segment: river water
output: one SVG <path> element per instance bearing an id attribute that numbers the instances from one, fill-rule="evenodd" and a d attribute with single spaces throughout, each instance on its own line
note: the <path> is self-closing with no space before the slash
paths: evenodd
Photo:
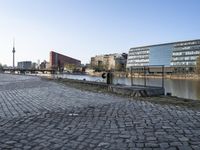
<path id="1" fill-rule="evenodd" d="M 183 98 L 198 100 L 200 100 L 200 80 L 194 80 L 168 79 L 164 79 L 164 85 L 166 94 L 167 93 L 171 93 L 173 97 L 174 96 L 175 96 Z M 106 80 L 101 78 L 102 77 L 95 77 L 87 75 L 74 75 L 65 74 L 61 75 L 57 75 L 62 78 L 77 79 L 82 80 L 84 79 L 89 81 L 106 82 Z M 116 77 L 114 79 L 114 84 L 120 84 L 131 85 L 131 80 L 130 78 Z M 146 81 L 147 85 L 152 86 L 162 86 L 162 80 L 160 79 L 147 79 Z M 134 84 L 138 85 L 144 85 L 144 80 L 140 78 L 134 78 L 133 81 Z"/>

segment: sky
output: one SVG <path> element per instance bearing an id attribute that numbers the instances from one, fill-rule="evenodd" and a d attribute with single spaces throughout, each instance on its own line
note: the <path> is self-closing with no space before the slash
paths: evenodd
<path id="1" fill-rule="evenodd" d="M 16 51 L 15 56 L 15 64 L 19 61 L 31 61 L 36 62 L 45 60 L 49 61 L 49 54 L 51 50 L 80 60 L 84 64 L 90 62 L 90 58 L 96 55 L 128 52 L 131 47 L 143 46 L 148 45 L 187 40 L 200 39 L 200 13 L 199 9 L 200 5 L 200 0 L 0 0 L 0 63 L 10 65 L 12 65 L 12 59 L 13 37 L 15 40 L 15 47 Z"/>

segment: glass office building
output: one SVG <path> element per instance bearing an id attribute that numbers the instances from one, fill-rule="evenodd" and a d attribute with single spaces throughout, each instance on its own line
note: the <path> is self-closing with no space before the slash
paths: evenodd
<path id="1" fill-rule="evenodd" d="M 200 54 L 200 40 L 193 40 L 189 41 L 185 41 L 170 43 L 154 45 L 139 47 L 131 48 L 129 51 L 127 63 L 127 68 L 129 68 L 133 66 L 144 66 L 159 65 L 163 65 L 166 67 L 181 68 L 179 67 L 190 68 L 194 68 L 196 64 L 196 60 L 197 58 Z"/>

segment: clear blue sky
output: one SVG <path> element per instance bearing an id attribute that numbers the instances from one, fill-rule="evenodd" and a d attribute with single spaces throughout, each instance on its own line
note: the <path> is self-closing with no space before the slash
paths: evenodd
<path id="1" fill-rule="evenodd" d="M 12 40 L 15 36 L 16 44 L 16 62 L 18 61 L 29 60 L 37 62 L 37 60 L 43 61 L 44 59 L 49 60 L 49 54 L 50 50 L 53 50 L 75 58 L 79 59 L 84 63 L 88 63 L 91 57 L 99 54 L 116 53 L 128 52 L 130 47 L 185 40 L 200 39 L 200 0 L 0 0 L 0 62 L 3 64 L 12 65 Z"/>

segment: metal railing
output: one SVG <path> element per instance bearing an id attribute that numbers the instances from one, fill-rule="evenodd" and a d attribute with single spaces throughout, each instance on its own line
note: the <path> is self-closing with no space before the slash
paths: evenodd
<path id="1" fill-rule="evenodd" d="M 130 72 L 131 82 L 131 86 L 138 85 L 138 84 L 135 84 L 134 85 L 134 80 L 132 79 L 136 78 L 140 78 L 144 80 L 143 84 L 139 84 L 140 85 L 145 86 L 152 86 L 151 84 L 147 85 L 147 79 L 156 78 L 161 79 L 161 85 L 159 86 L 164 87 L 164 73 L 165 75 L 164 65 L 151 65 L 149 66 L 138 66 L 130 67 Z"/>

